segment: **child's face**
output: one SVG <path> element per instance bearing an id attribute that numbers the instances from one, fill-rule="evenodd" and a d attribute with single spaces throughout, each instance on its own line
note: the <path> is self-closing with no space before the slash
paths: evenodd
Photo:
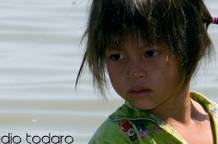
<path id="1" fill-rule="evenodd" d="M 123 41 L 119 50 L 106 50 L 106 61 L 108 73 L 113 86 L 117 93 L 123 98 L 128 101 L 137 108 L 142 109 L 153 109 L 165 102 L 172 96 L 177 95 L 181 88 L 181 75 L 179 70 L 178 61 L 175 56 L 166 46 L 162 45 L 157 45 L 150 47 L 144 45 L 139 43 L 138 46 L 134 42 L 134 40 L 126 38 Z"/>

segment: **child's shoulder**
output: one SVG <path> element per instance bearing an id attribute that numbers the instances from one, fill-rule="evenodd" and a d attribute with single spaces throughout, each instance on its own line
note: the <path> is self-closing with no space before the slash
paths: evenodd
<path id="1" fill-rule="evenodd" d="M 144 142 L 149 142 L 152 138 L 152 131 L 154 132 L 161 133 L 161 129 L 154 125 L 154 122 L 159 122 L 152 118 L 151 115 L 147 112 L 143 112 L 134 108 L 132 108 L 127 102 L 119 108 L 113 113 L 109 116 L 107 120 L 99 127 L 90 141 L 89 144 L 103 144 L 101 143 L 108 144 L 112 144 L 110 143 L 116 144 L 120 144 L 124 143 L 126 144 L 130 143 L 133 144 L 137 144 L 141 142 L 137 141 L 142 138 Z"/>
<path id="2" fill-rule="evenodd" d="M 191 94 L 192 99 L 193 99 L 199 103 L 204 107 L 213 107 L 218 108 L 218 106 L 216 102 L 212 100 L 211 100 L 201 93 L 194 91 L 192 91 Z"/>
<path id="3" fill-rule="evenodd" d="M 195 92 L 191 92 L 192 96 L 193 99 L 202 105 L 209 114 L 211 114 L 211 116 L 217 120 L 218 120 L 218 104 L 216 102 L 209 99 L 205 96 L 202 94 L 198 92 L 194 91 Z"/>
<path id="4" fill-rule="evenodd" d="M 126 143 L 128 144 L 129 141 L 128 138 L 123 132 L 120 128 L 119 125 L 118 125 L 113 121 L 109 119 L 107 119 L 107 120 L 103 122 L 99 128 L 97 130 L 91 139 L 89 143 L 90 144 L 112 144 L 110 143 L 117 144 Z"/>
<path id="5" fill-rule="evenodd" d="M 113 113 L 109 116 L 107 120 L 105 120 L 97 130 L 91 139 L 89 143 L 90 144 L 109 144 L 113 143 L 114 144 L 120 144 L 124 143 L 126 144 L 130 143 L 132 144 L 132 140 L 128 137 L 130 136 L 125 132 L 126 130 L 125 128 L 129 129 L 128 130 L 130 135 L 132 134 L 130 130 L 131 126 L 132 128 L 131 124 L 127 123 L 122 123 L 126 120 L 122 117 L 124 117 L 128 116 L 129 110 L 125 103 L 124 105 L 123 105 L 120 107 Z M 124 124 L 126 125 L 121 125 Z"/>

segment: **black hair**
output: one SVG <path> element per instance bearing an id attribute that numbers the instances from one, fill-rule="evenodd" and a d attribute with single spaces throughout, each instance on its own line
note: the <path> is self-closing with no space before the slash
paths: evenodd
<path id="1" fill-rule="evenodd" d="M 101 93 L 104 94 L 104 87 L 106 83 L 105 72 L 105 53 L 106 49 L 119 47 L 120 42 L 124 36 L 129 35 L 134 38 L 138 38 L 138 36 L 147 44 L 152 44 L 161 42 L 167 44 L 171 51 L 175 54 L 179 61 L 184 82 L 189 82 L 197 66 L 200 59 L 211 52 L 212 48 L 212 43 L 208 35 L 207 30 L 208 25 L 211 23 L 211 16 L 203 1 L 201 0 L 93 0 L 91 7 L 91 10 L 88 21 L 88 25 L 84 35 L 87 39 L 86 49 L 80 69 L 77 76 L 76 86 L 78 82 L 85 63 L 87 63 L 93 75 L 94 81 L 97 85 Z"/>

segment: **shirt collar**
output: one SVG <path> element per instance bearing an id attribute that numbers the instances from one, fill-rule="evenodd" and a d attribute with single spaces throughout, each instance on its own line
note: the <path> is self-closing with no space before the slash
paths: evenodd
<path id="1" fill-rule="evenodd" d="M 185 140 L 181 137 L 179 133 L 175 131 L 172 127 L 168 125 L 162 120 L 147 110 L 140 110 L 133 107 L 130 103 L 126 101 L 118 110 L 111 115 L 109 117 L 110 120 L 114 121 L 118 121 L 122 119 L 133 120 L 147 120 L 157 125 L 167 132 L 173 135 L 182 141 L 185 142 Z M 200 104 L 201 104 L 203 108 L 207 111 L 211 118 L 215 134 L 216 142 L 218 139 L 218 109 L 217 105 L 209 100 L 202 94 L 198 92 L 191 92 L 191 98 Z"/>

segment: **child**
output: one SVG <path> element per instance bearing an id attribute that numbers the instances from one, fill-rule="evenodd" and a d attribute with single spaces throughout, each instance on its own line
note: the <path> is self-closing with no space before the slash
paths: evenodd
<path id="1" fill-rule="evenodd" d="M 202 0 L 93 0 L 87 29 L 85 34 L 87 37 L 87 47 L 77 79 L 77 83 L 83 68 L 85 62 L 87 62 L 97 85 L 101 93 L 104 94 L 104 86 L 106 85 L 105 70 L 106 68 L 113 86 L 116 91 L 126 102 L 117 111 L 110 115 L 106 121 L 100 126 L 88 144 L 188 144 L 213 144 L 218 143 L 218 107 L 199 92 L 190 92 L 189 87 L 190 81 L 197 66 L 202 57 L 210 54 L 212 49 L 212 43 L 207 33 L 207 28 L 210 23 L 217 23 L 217 18 L 212 18 Z"/>

